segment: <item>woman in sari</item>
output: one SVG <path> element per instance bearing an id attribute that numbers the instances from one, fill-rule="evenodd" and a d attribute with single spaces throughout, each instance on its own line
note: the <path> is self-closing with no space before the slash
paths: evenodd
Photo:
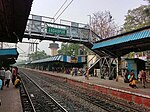
<path id="1" fill-rule="evenodd" d="M 135 71 L 131 70 L 129 81 L 129 86 L 133 88 L 137 88 L 135 78 L 134 72 Z"/>

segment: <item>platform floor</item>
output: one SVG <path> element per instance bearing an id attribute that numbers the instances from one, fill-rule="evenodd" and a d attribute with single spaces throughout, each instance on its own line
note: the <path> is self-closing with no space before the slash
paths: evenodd
<path id="1" fill-rule="evenodd" d="M 0 112 L 22 112 L 22 107 L 20 97 L 20 93 L 18 88 L 17 90 L 11 82 L 10 81 L 10 85 L 8 89 L 5 85 L 3 88 L 3 90 L 0 90 L 0 99 L 1 101 Z"/>
<path id="2" fill-rule="evenodd" d="M 40 71 L 38 72 L 42 72 L 48 75 L 50 75 L 48 74 L 54 75 L 58 77 L 62 77 L 66 78 L 65 80 L 69 83 L 77 85 L 78 84 L 83 87 L 95 90 L 101 92 L 105 94 L 108 94 L 119 98 L 124 99 L 130 102 L 134 102 L 134 103 L 142 105 L 147 107 L 150 108 L 150 82 L 147 83 L 145 88 L 142 87 L 142 83 L 141 82 L 137 82 L 137 87 L 139 88 L 131 88 L 128 83 L 124 83 L 122 79 L 120 77 L 117 83 L 116 80 L 105 80 L 98 77 L 90 77 L 89 80 L 85 79 L 85 76 L 73 76 L 69 74 L 60 73 L 54 72 L 44 71 Z"/>
<path id="3" fill-rule="evenodd" d="M 139 88 L 135 89 L 128 86 L 130 85 L 127 83 L 125 83 L 121 80 L 123 79 L 119 79 L 118 83 L 116 80 L 109 80 L 101 79 L 97 77 L 89 77 L 89 80 L 85 79 L 85 76 L 73 76 L 69 74 L 59 73 L 55 72 L 43 71 L 39 71 L 40 72 L 47 73 L 45 74 L 50 74 L 62 77 L 67 77 L 67 78 L 80 81 L 92 84 L 100 85 L 104 86 L 109 87 L 120 89 L 123 89 L 124 90 L 133 92 L 138 93 L 144 95 L 148 95 L 150 98 L 150 82 L 146 83 L 146 88 L 144 88 L 143 89 L 142 84 L 141 82 L 137 82 L 137 87 Z M 39 70 L 35 70 L 37 71 Z"/>

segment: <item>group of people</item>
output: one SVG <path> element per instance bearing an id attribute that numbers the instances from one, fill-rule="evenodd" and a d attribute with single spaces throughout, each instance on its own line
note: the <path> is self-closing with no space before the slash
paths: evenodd
<path id="1" fill-rule="evenodd" d="M 18 77 L 18 74 L 16 68 L 9 69 L 11 68 L 9 67 L 5 67 L 7 68 L 1 67 L 0 70 L 0 80 L 2 84 L 1 86 L 1 90 L 3 90 L 3 87 L 6 86 L 8 88 L 10 84 L 10 82 L 11 80 L 13 84 L 17 89 L 19 87 L 21 83 L 21 79 L 19 75 Z"/>
<path id="2" fill-rule="evenodd" d="M 125 73 L 124 77 L 124 81 L 125 83 L 129 83 L 129 86 L 133 88 L 137 88 L 136 84 L 136 80 L 137 80 L 135 77 L 134 70 L 131 70 L 130 74 L 127 69 L 127 71 Z M 138 75 L 138 78 L 142 83 L 143 88 L 146 88 L 146 84 L 145 86 L 146 82 L 146 72 L 143 70 L 141 70 Z"/>

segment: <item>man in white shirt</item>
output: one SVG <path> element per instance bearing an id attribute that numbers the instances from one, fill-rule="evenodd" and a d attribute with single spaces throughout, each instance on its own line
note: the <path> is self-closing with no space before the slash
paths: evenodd
<path id="1" fill-rule="evenodd" d="M 9 66 L 6 70 L 5 75 L 5 80 L 6 78 L 5 84 L 8 88 L 9 86 L 9 84 L 12 77 L 12 74 L 10 70 L 9 71 Z"/>

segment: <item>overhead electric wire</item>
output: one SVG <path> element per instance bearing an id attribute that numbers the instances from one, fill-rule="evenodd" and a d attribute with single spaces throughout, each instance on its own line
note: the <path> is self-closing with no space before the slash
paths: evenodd
<path id="1" fill-rule="evenodd" d="M 66 8 L 58 15 L 60 16 L 56 16 L 58 17 L 53 21 L 55 22 L 64 12 L 71 4 L 73 1 L 73 0 L 66 6 Z"/>
<path id="2" fill-rule="evenodd" d="M 55 14 L 53 17 L 54 19 L 55 17 L 65 4 L 66 4 L 67 0 L 66 0 L 59 9 Z"/>

